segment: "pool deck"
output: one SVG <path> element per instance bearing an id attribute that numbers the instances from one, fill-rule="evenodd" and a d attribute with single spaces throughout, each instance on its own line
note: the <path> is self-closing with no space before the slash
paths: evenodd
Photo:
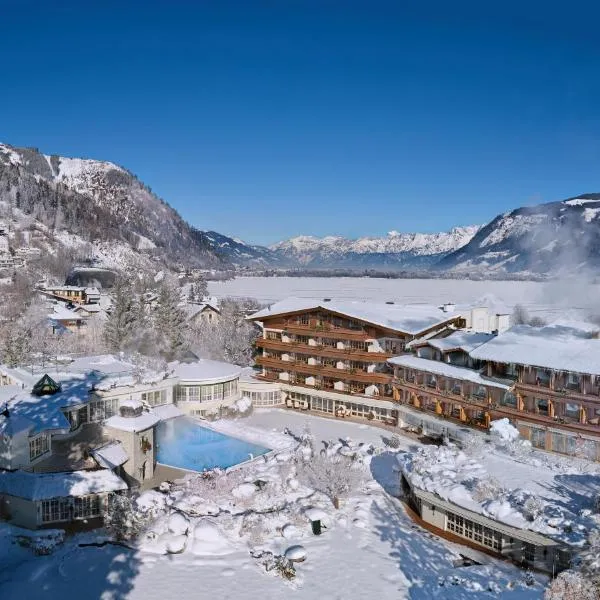
<path id="1" fill-rule="evenodd" d="M 166 481 L 172 482 L 177 479 L 180 479 L 191 472 L 184 470 L 158 463 L 157 463 L 154 470 L 153 478 L 142 481 L 139 490 L 144 491 L 158 487 L 162 483 Z"/>

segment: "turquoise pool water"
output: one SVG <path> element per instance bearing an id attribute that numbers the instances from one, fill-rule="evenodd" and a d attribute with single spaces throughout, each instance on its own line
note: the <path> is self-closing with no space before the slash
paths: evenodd
<path id="1" fill-rule="evenodd" d="M 201 471 L 218 467 L 224 469 L 248 460 L 251 455 L 255 457 L 267 453 L 270 449 L 219 433 L 200 425 L 192 419 L 187 417 L 178 417 L 158 424 L 156 431 L 157 455 L 157 461 L 163 464 L 179 468 L 196 471 Z"/>

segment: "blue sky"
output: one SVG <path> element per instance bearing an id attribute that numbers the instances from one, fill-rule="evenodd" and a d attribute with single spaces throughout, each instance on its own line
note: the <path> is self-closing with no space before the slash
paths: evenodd
<path id="1" fill-rule="evenodd" d="M 555 7 L 538 1 L 491 3 L 431 2 L 253 1 L 92 2 L 0 0 L 1 79 L 0 90 L 0 140 L 14 145 L 35 146 L 45 152 L 110 160 L 128 167 L 194 225 L 264 244 L 299 234 L 381 235 L 389 231 L 436 231 L 489 220 L 498 213 L 525 204 L 549 201 L 600 189 L 600 48 L 596 29 L 600 10 L 591 2 L 572 2 Z"/>

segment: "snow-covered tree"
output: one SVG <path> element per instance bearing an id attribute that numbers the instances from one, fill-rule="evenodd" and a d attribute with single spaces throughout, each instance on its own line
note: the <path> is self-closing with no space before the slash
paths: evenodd
<path id="1" fill-rule="evenodd" d="M 298 467 L 298 480 L 307 486 L 328 496 L 337 508 L 340 500 L 360 488 L 365 479 L 365 474 L 362 466 L 354 462 L 351 458 L 338 454 L 329 457 L 326 453 L 313 456 L 312 460 L 300 463 Z"/>
<path id="2" fill-rule="evenodd" d="M 121 351 L 129 348 L 134 338 L 138 323 L 139 313 L 138 306 L 134 297 L 131 285 L 125 280 L 121 278 L 115 282 L 111 292 L 112 302 L 112 309 L 104 327 L 104 338 L 108 347 L 112 351 Z"/>
<path id="3" fill-rule="evenodd" d="M 228 299 L 221 303 L 221 318 L 213 322 L 202 322 L 189 331 L 190 341 L 193 348 L 206 357 L 233 363 L 242 366 L 250 366 L 253 362 L 253 343 L 258 334 L 256 327 L 245 318 L 245 309 L 240 302 Z"/>
<path id="4" fill-rule="evenodd" d="M 544 508 L 544 502 L 538 497 L 534 496 L 530 496 L 523 504 L 523 513 L 526 518 L 530 521 L 535 521 L 539 516 L 543 514 Z"/>
<path id="5" fill-rule="evenodd" d="M 147 524 L 147 517 L 136 507 L 135 500 L 130 494 L 114 494 L 109 497 L 107 509 L 104 518 L 105 529 L 118 540 L 125 541 L 134 539 L 143 531 Z"/>
<path id="6" fill-rule="evenodd" d="M 559 574 L 549 585 L 544 594 L 544 600 L 600 600 L 600 595 L 598 590 L 594 584 L 585 578 L 581 573 L 572 570 L 568 570 Z"/>
<path id="7" fill-rule="evenodd" d="M 168 283 L 164 283 L 159 287 L 158 304 L 155 314 L 155 328 L 159 336 L 159 341 L 162 355 L 168 360 L 172 360 L 181 357 L 189 347 L 187 336 L 187 326 L 185 314 L 179 305 L 180 303 L 180 293 L 178 288 Z"/>

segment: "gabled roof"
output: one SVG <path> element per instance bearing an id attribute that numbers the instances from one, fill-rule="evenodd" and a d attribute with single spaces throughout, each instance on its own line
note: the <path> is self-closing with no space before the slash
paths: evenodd
<path id="1" fill-rule="evenodd" d="M 427 345 L 437 349 L 442 352 L 461 350 L 468 353 L 476 348 L 492 339 L 495 336 L 492 334 L 467 331 L 456 331 L 446 337 L 427 339 L 418 344 L 413 341 L 412 348 Z"/>
<path id="2" fill-rule="evenodd" d="M 298 314 L 308 311 L 319 309 L 332 312 L 390 330 L 411 335 L 418 335 L 425 332 L 431 328 L 451 322 L 460 317 L 458 313 L 446 313 L 436 306 L 420 304 L 407 305 L 340 300 L 321 301 L 312 299 L 291 297 L 276 303 L 249 316 L 249 320 L 261 321 L 271 317 L 293 314 Z"/>

